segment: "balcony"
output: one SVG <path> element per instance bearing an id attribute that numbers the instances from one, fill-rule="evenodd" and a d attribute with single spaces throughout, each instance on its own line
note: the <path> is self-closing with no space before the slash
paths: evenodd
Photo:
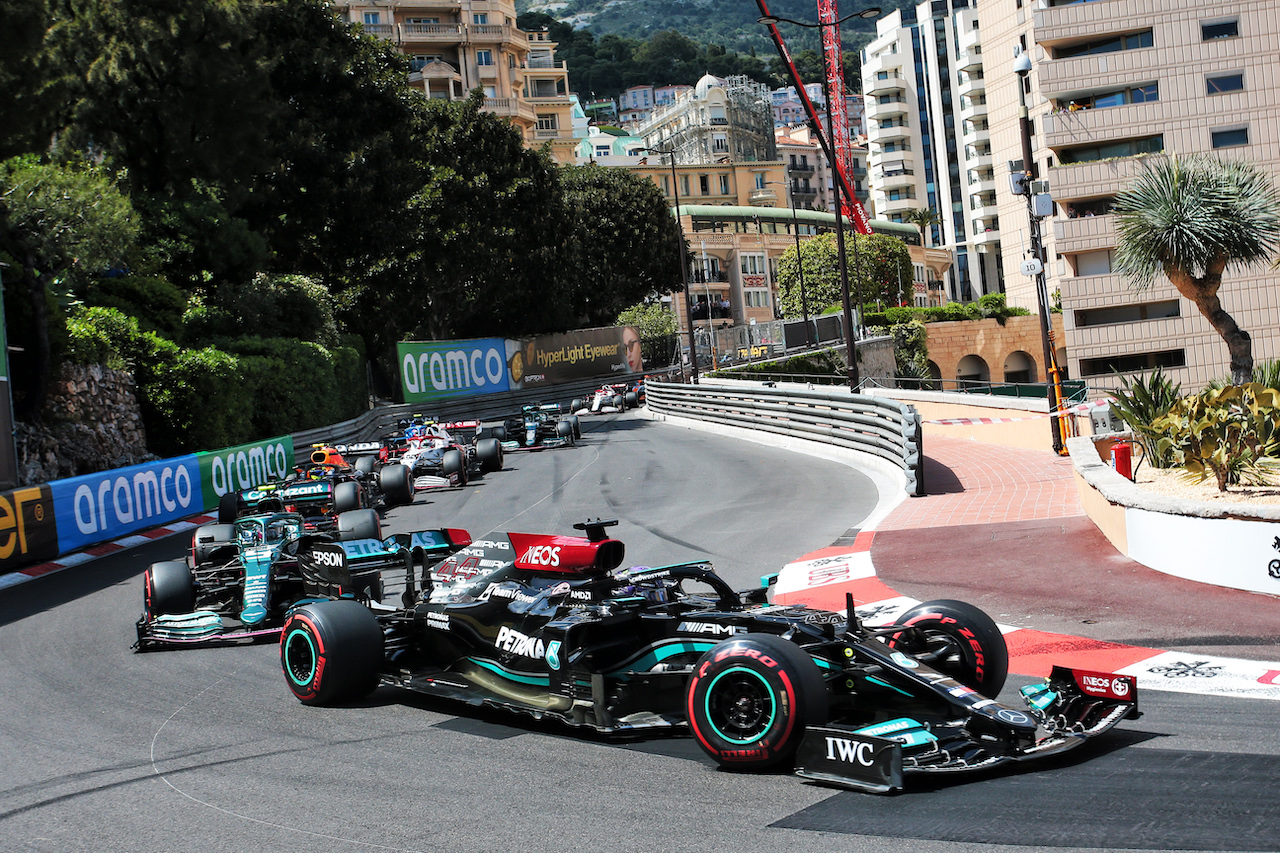
<path id="1" fill-rule="evenodd" d="M 515 28 L 505 25 L 480 24 L 466 26 L 467 40 L 472 43 L 489 44 L 506 44 L 512 41 L 516 32 Z"/>
<path id="2" fill-rule="evenodd" d="M 993 156 L 989 148 L 981 148 L 966 152 L 966 159 L 970 168 L 979 169 L 990 169 L 993 165 Z"/>
<path id="3" fill-rule="evenodd" d="M 982 118 L 988 116 L 988 107 L 984 98 L 961 98 L 960 117 L 964 120 L 969 120 L 977 118 Z"/>
<path id="4" fill-rule="evenodd" d="M 399 26 L 401 42 L 408 44 L 439 43 L 457 44 L 463 41 L 464 27 L 460 24 L 401 24 Z"/>
<path id="5" fill-rule="evenodd" d="M 971 70 L 977 68 L 981 68 L 983 64 L 983 58 L 980 49 L 963 50 L 958 56 L 956 66 L 960 70 Z"/>
<path id="6" fill-rule="evenodd" d="M 866 113 L 869 118 L 876 119 L 888 118 L 907 114 L 909 110 L 905 97 L 902 100 L 882 101 L 877 100 L 874 104 L 868 102 Z"/>
<path id="7" fill-rule="evenodd" d="M 864 74 L 864 94 L 868 95 L 885 93 L 896 90 L 904 90 L 907 85 L 905 77 L 895 72 L 891 72 L 885 79 L 874 76 L 867 78 Z"/>
<path id="8" fill-rule="evenodd" d="M 868 60 L 862 67 L 862 76 L 865 83 L 873 79 L 882 71 L 904 68 L 907 57 L 900 53 L 883 53 Z"/>
<path id="9" fill-rule="evenodd" d="M 399 0 L 394 7 L 399 18 L 425 16 L 433 16 L 441 13 L 450 14 L 458 14 L 461 10 L 461 0 Z M 369 5 L 362 3 L 358 4 L 352 3 L 350 5 Z"/>
<path id="10" fill-rule="evenodd" d="M 1116 243 L 1115 228 L 1116 216 L 1108 214 L 1100 216 L 1054 219 L 1055 251 L 1061 254 L 1073 254 L 1081 252 L 1096 251 L 1114 247 Z"/>
<path id="11" fill-rule="evenodd" d="M 1135 128 L 1153 129 L 1169 120 L 1168 106 L 1157 101 L 1144 103 L 1121 105 L 1112 107 L 1065 110 L 1041 116 L 1043 145 L 1054 150 L 1064 147 L 1088 143 L 1102 143 L 1112 139 L 1125 139 L 1135 135 Z M 1221 117 L 1224 123 L 1232 119 Z"/>
<path id="12" fill-rule="evenodd" d="M 791 193 L 793 198 L 800 199 L 811 199 L 817 195 L 817 187 L 811 184 L 793 182 L 791 186 Z"/>
<path id="13" fill-rule="evenodd" d="M 1037 43 L 1046 46 L 1084 41 L 1104 33 L 1142 30 L 1151 26 L 1151 4 L 1145 0 L 1110 0 L 1104 3 L 1079 3 L 1039 8 L 1034 11 L 1034 27 Z"/>
<path id="14" fill-rule="evenodd" d="M 886 190 L 895 189 L 908 186 L 915 186 L 916 180 L 913 170 L 905 169 L 900 169 L 892 172 L 885 172 L 880 182 L 881 187 Z"/>
<path id="15" fill-rule="evenodd" d="M 869 140 L 873 142 L 883 143 L 889 140 L 907 138 L 911 137 L 911 128 L 901 121 L 894 120 L 876 124 L 870 131 Z"/>
<path id="16" fill-rule="evenodd" d="M 882 204 L 877 204 L 877 212 L 878 216 L 882 217 L 890 215 L 894 213 L 900 213 L 920 208 L 920 199 L 912 198 L 888 199 L 886 196 Z"/>
<path id="17" fill-rule="evenodd" d="M 994 195 L 985 199 L 978 197 L 971 198 L 970 204 L 969 215 L 971 219 L 981 221 L 988 221 L 997 217 L 998 213 L 998 207 Z"/>
<path id="18" fill-rule="evenodd" d="M 773 189 L 765 188 L 756 188 L 751 190 L 748 196 L 748 203 L 752 206 L 769 207 L 776 206 L 778 199 L 778 195 Z"/>
<path id="19" fill-rule="evenodd" d="M 989 140 L 990 136 L 989 128 L 983 123 L 966 122 L 964 128 L 962 135 L 962 141 L 964 145 L 971 146 Z"/>
<path id="20" fill-rule="evenodd" d="M 1045 177 L 1049 180 L 1052 193 L 1057 200 L 1115 195 L 1127 188 L 1130 182 L 1142 172 L 1142 162 L 1145 155 L 1108 160 L 1056 165 L 1047 171 Z"/>
<path id="21" fill-rule="evenodd" d="M 984 224 L 980 230 L 976 226 L 973 234 L 968 242 L 976 247 L 991 247 L 1000 243 L 1000 237 L 998 220 L 993 220 L 991 224 Z"/>
<path id="22" fill-rule="evenodd" d="M 977 194 L 987 194 L 996 192 L 996 183 L 993 174 L 970 172 L 968 180 L 968 189 L 970 193 Z"/>
<path id="23" fill-rule="evenodd" d="M 536 116 L 531 106 L 519 99 L 513 98 L 484 98 L 483 110 L 502 117 L 521 119 L 531 123 L 536 121 Z"/>
<path id="24" fill-rule="evenodd" d="M 960 82 L 958 87 L 957 92 L 961 97 L 984 93 L 985 91 L 985 80 L 981 77 L 973 75 L 968 75 L 965 79 Z"/>
<path id="25" fill-rule="evenodd" d="M 361 25 L 365 33 L 385 39 L 392 39 L 395 35 L 395 26 L 392 24 L 377 24 L 363 23 Z"/>
<path id="26" fill-rule="evenodd" d="M 814 173 L 815 169 L 814 165 L 806 163 L 792 162 L 787 164 L 787 170 L 789 173 L 810 174 Z"/>

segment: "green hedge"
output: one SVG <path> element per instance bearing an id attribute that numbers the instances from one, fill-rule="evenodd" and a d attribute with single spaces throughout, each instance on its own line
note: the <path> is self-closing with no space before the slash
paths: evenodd
<path id="1" fill-rule="evenodd" d="M 350 419 L 364 410 L 367 403 L 363 353 L 349 339 L 332 348 L 290 338 L 249 337 L 217 342 L 217 347 L 184 348 L 152 332 L 140 331 L 137 320 L 111 308 L 94 307 L 77 310 L 68 320 L 69 360 L 79 363 L 102 363 L 110 367 L 133 370 L 150 451 L 162 456 L 235 445 Z"/>
<path id="2" fill-rule="evenodd" d="M 1002 325 L 1009 316 L 1025 316 L 1031 313 L 1026 309 L 1007 306 L 1005 294 L 989 294 L 972 303 L 951 302 L 944 305 L 924 308 L 910 307 L 891 307 L 879 312 L 868 312 L 862 322 L 869 327 L 890 327 L 915 321 L 927 323 L 935 322 L 977 320 L 994 318 Z"/>

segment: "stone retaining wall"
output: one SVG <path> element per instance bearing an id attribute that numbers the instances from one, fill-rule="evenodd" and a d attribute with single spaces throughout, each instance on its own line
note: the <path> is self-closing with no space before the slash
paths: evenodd
<path id="1" fill-rule="evenodd" d="M 95 365 L 64 364 L 58 380 L 49 397 L 45 422 L 40 424 L 16 424 L 15 431 L 19 485 L 31 485 L 136 464 L 157 458 L 147 451 L 146 438 L 132 374 Z"/>

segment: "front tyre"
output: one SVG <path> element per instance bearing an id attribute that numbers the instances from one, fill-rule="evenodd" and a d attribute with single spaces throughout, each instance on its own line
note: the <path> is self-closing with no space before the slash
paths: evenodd
<path id="1" fill-rule="evenodd" d="M 375 617 L 364 605 L 349 599 L 314 603 L 299 608 L 290 613 L 282 629 L 280 649 L 281 663 L 287 685 L 300 702 L 309 705 L 326 705 L 353 701 L 364 697 L 377 687 L 384 654 L 382 631 Z"/>
<path id="2" fill-rule="evenodd" d="M 153 620 L 159 616 L 169 614 L 186 614 L 194 611 L 196 595 L 193 575 L 184 561 L 169 561 L 152 564 L 144 573 L 144 601 L 147 621 Z"/>
<path id="3" fill-rule="evenodd" d="M 730 769 L 761 770 L 791 761 L 808 725 L 817 725 L 826 722 L 829 697 L 820 672 L 810 656 L 795 644 L 771 635 L 750 634 L 720 643 L 700 659 L 689 682 L 686 695 L 686 709 L 689 728 L 700 747 L 721 766 Z"/>
<path id="4" fill-rule="evenodd" d="M 1006 642 L 997 624 L 982 610 L 966 602 L 951 600 L 935 600 L 922 603 L 903 613 L 895 624 L 913 629 L 890 637 L 887 642 L 890 647 L 916 658 L 935 669 L 990 698 L 997 697 L 1007 679 L 1009 658 Z"/>

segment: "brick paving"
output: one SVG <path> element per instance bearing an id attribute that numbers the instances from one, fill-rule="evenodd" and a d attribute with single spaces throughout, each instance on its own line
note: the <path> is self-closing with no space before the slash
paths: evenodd
<path id="1" fill-rule="evenodd" d="M 1083 515 L 1069 457 L 1055 455 L 1049 448 L 1043 451 L 1003 447 L 967 440 L 927 434 L 924 439 L 925 461 L 925 496 L 911 498 L 899 505 L 876 528 L 881 531 L 1062 518 Z"/>

